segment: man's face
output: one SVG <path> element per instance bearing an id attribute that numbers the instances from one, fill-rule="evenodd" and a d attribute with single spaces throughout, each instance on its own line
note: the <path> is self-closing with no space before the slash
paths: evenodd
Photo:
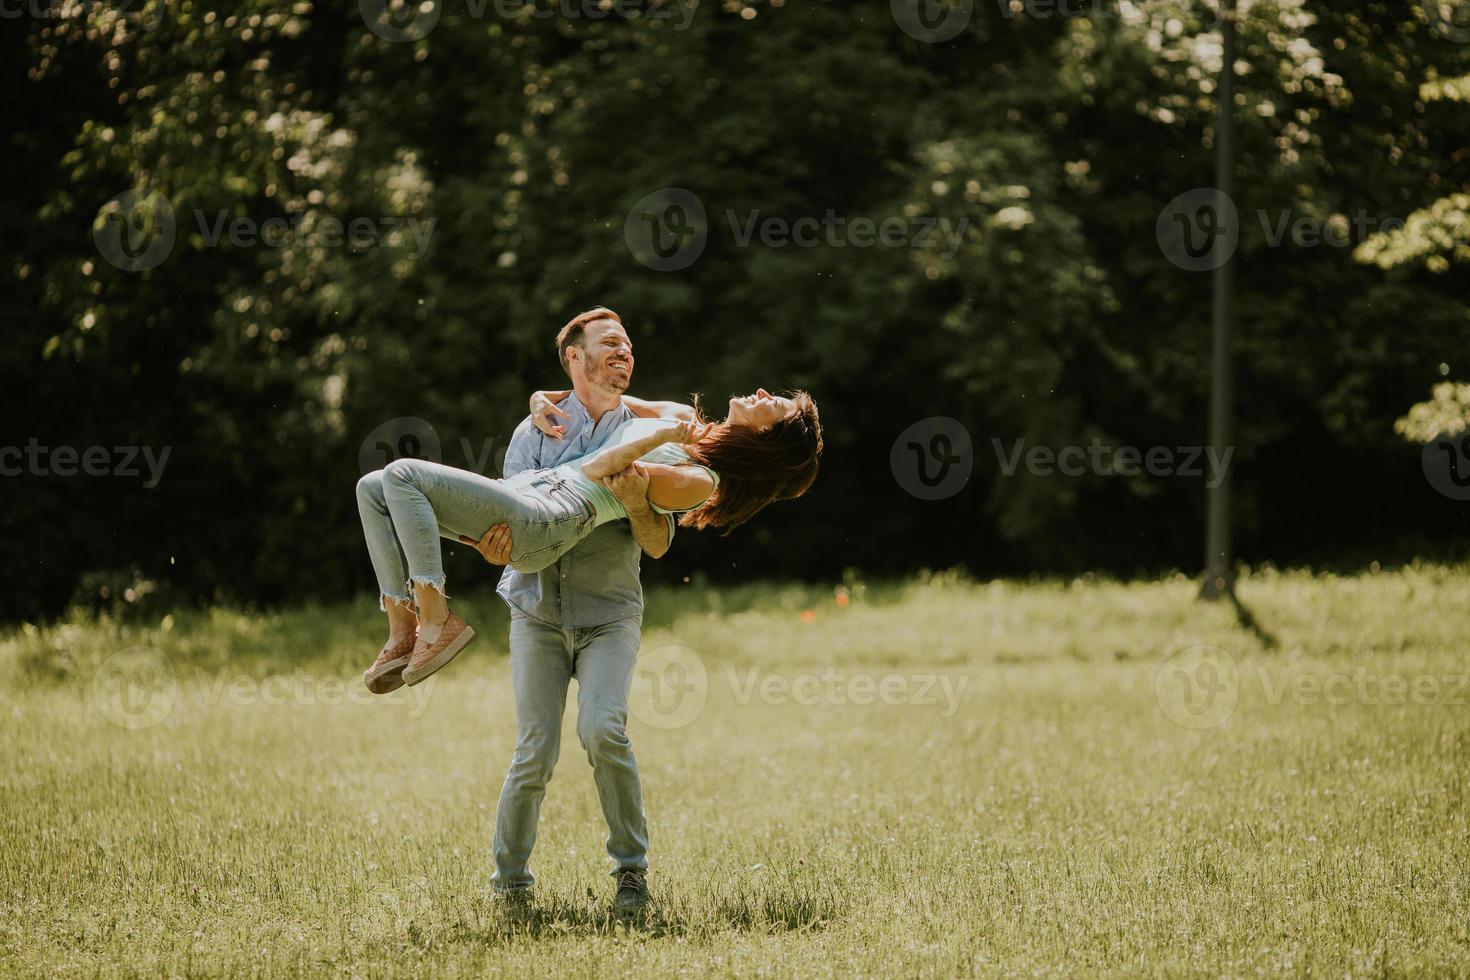
<path id="1" fill-rule="evenodd" d="M 574 347 L 567 353 L 574 372 L 580 367 L 587 384 L 611 393 L 620 394 L 629 388 L 634 365 L 631 342 L 621 324 L 611 320 L 599 320 L 585 327 L 580 348 Z"/>

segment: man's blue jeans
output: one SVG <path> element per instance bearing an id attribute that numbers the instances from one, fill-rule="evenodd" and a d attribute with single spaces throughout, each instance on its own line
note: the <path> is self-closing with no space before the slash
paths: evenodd
<path id="1" fill-rule="evenodd" d="M 601 806 L 608 825 L 607 849 L 618 870 L 647 868 L 647 830 L 637 764 L 625 730 L 630 686 L 640 641 L 641 616 L 590 628 L 558 629 L 513 609 L 509 639 L 518 739 L 499 801 L 493 847 L 496 870 L 492 884 L 501 891 L 533 884 L 529 861 L 536 837 L 540 806 L 559 755 L 563 713 L 570 678 L 578 679 L 577 734 L 591 764 Z"/>

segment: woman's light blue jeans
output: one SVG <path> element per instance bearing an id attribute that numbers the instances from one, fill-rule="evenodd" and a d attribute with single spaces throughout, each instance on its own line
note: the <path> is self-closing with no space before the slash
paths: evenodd
<path id="1" fill-rule="evenodd" d="M 594 506 L 553 470 L 528 470 L 508 479 L 493 479 L 465 470 L 416 459 L 399 459 L 361 478 L 357 485 L 357 499 L 366 542 L 382 598 L 408 602 L 413 583 L 428 584 L 446 592 L 440 538 L 455 540 L 461 535 L 479 540 L 491 526 L 508 524 L 512 546 L 511 565 L 519 571 L 533 573 L 550 566 L 595 527 Z"/>

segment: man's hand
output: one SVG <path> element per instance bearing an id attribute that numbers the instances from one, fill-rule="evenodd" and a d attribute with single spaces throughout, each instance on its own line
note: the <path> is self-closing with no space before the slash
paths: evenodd
<path id="1" fill-rule="evenodd" d="M 510 531 L 507 524 L 498 524 L 490 528 L 479 541 L 464 535 L 459 535 L 459 541 L 475 548 L 490 564 L 503 565 L 509 563 L 512 545 Z"/>
<path id="2" fill-rule="evenodd" d="M 647 490 L 650 477 L 640 462 L 635 461 L 623 470 L 599 481 L 610 490 L 624 506 L 625 510 L 631 511 L 640 508 L 647 508 Z"/>
<path id="3" fill-rule="evenodd" d="M 559 408 L 557 403 L 550 398 L 547 392 L 537 391 L 530 398 L 530 413 L 533 426 L 554 440 L 563 438 L 565 426 L 553 422 L 551 417 L 555 415 L 568 419 L 572 416 Z"/>
<path id="4" fill-rule="evenodd" d="M 622 503 L 627 513 L 633 538 L 645 554 L 654 559 L 662 557 L 668 550 L 671 543 L 671 526 L 667 518 L 656 513 L 651 509 L 647 497 L 649 474 L 642 463 L 635 461 L 625 469 L 600 480 Z"/>

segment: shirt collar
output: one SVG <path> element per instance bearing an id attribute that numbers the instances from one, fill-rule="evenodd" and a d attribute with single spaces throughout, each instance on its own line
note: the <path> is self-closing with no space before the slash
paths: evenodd
<path id="1" fill-rule="evenodd" d="M 577 422 L 579 426 L 586 426 L 589 433 L 595 433 L 599 430 L 620 424 L 631 413 L 620 399 L 618 405 L 604 414 L 601 418 L 594 423 L 589 411 L 573 390 L 566 401 L 571 404 L 567 409 Z"/>

